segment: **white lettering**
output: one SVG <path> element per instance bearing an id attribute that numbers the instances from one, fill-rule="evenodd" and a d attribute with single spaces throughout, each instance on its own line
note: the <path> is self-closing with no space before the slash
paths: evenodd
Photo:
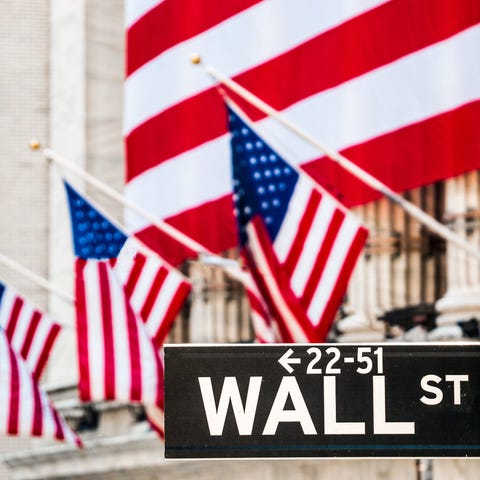
<path id="1" fill-rule="evenodd" d="M 314 425 L 299 387 L 296 378 L 291 376 L 283 377 L 275 398 L 262 435 L 275 435 L 279 422 L 297 422 L 301 424 L 303 431 L 305 435 L 315 435 L 317 432 Z M 292 410 L 285 410 L 285 405 L 289 395 L 295 408 Z"/>
<path id="2" fill-rule="evenodd" d="M 443 393 L 441 389 L 431 384 L 432 383 L 438 384 L 441 380 L 441 377 L 433 374 L 425 375 L 421 380 L 421 388 L 426 392 L 434 395 L 433 399 L 424 395 L 420 399 L 421 402 L 427 405 L 436 405 L 442 402 L 443 398 Z"/>
<path id="3" fill-rule="evenodd" d="M 350 434 L 361 435 L 365 434 L 365 422 L 337 422 L 336 417 L 336 376 L 324 376 L 324 428 L 325 434 L 339 435 L 344 434 Z"/>
<path id="4" fill-rule="evenodd" d="M 445 379 L 447 382 L 449 381 L 453 382 L 454 386 L 454 404 L 456 405 L 460 405 L 461 403 L 461 382 L 464 381 L 468 382 L 469 380 L 469 376 L 467 375 L 446 375 Z"/>
<path id="5" fill-rule="evenodd" d="M 415 434 L 415 422 L 386 422 L 386 409 L 385 386 L 385 376 L 373 376 L 373 393 L 374 427 L 374 434 Z"/>
<path id="6" fill-rule="evenodd" d="M 211 379 L 211 377 L 199 377 L 198 379 L 205 411 L 209 428 L 210 435 L 215 436 L 222 435 L 228 409 L 230 402 L 231 402 L 238 430 L 240 435 L 251 435 L 253 427 L 262 379 L 262 377 L 255 376 L 250 378 L 245 407 L 243 406 L 236 378 L 234 377 L 225 377 L 219 400 L 218 408 L 216 408 Z"/>

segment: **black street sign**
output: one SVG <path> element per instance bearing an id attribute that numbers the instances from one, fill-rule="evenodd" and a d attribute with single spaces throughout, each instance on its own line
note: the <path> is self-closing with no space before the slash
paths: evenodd
<path id="1" fill-rule="evenodd" d="M 367 345 L 322 344 L 316 345 L 227 345 L 217 346 L 169 345 L 165 347 L 165 458 L 340 457 L 480 457 L 480 344 L 399 344 L 387 343 Z"/>

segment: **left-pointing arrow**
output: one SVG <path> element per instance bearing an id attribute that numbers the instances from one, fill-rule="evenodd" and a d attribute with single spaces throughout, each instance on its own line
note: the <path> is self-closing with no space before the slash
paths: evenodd
<path id="1" fill-rule="evenodd" d="M 288 373 L 292 373 L 294 369 L 289 365 L 291 364 L 300 364 L 302 359 L 298 358 L 291 358 L 291 356 L 294 352 L 290 347 L 279 359 L 278 361 L 282 367 L 286 369 Z"/>

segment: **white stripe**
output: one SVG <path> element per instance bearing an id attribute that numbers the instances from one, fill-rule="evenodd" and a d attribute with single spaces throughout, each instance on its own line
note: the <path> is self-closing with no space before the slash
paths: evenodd
<path id="1" fill-rule="evenodd" d="M 10 288 L 6 287 L 3 294 L 0 306 L 0 326 L 6 330 L 10 320 L 14 303 L 14 302 L 17 297 L 16 293 Z"/>
<path id="2" fill-rule="evenodd" d="M 339 150 L 439 114 L 480 98 L 480 64 L 477 60 L 477 47 L 480 43 L 480 26 L 468 30 L 450 39 L 418 52 L 342 85 L 309 98 L 288 109 L 283 113 L 292 121 L 303 127 L 316 138 L 331 148 Z M 160 218 L 165 218 L 223 196 L 231 192 L 229 136 L 224 135 L 176 157 L 145 172 L 129 182 L 125 191 L 128 197 Z M 268 132 L 264 139 L 289 161 L 295 164 L 302 164 L 320 156 L 319 152 L 285 129 L 271 119 L 265 119 L 257 124 L 259 130 Z M 146 228 L 149 222 L 128 212 L 126 219 L 127 224 L 133 232 Z M 163 198 L 175 198 L 175 202 L 151 202 L 152 192 L 162 192 Z M 195 171 L 196 175 L 181 175 L 186 171 Z"/>
<path id="3" fill-rule="evenodd" d="M 302 297 L 304 290 L 312 272 L 312 270 L 315 265 L 315 261 L 324 242 L 333 216 L 336 209 L 336 203 L 328 196 L 324 196 L 321 201 L 314 219 L 305 241 L 302 251 L 291 278 L 291 285 L 292 289 L 298 297 Z"/>
<path id="4" fill-rule="evenodd" d="M 170 306 L 182 281 L 182 278 L 174 272 L 169 272 L 163 284 L 152 309 L 151 313 L 146 321 L 146 329 L 151 338 L 152 338 L 156 335 L 164 320 L 168 309 Z"/>
<path id="5" fill-rule="evenodd" d="M 154 404 L 157 399 L 157 390 L 159 379 L 159 374 L 155 358 L 158 354 L 154 348 L 152 342 L 148 336 L 146 330 L 142 321 L 137 316 L 138 333 L 140 352 L 142 383 L 142 403 L 147 403 Z"/>
<path id="6" fill-rule="evenodd" d="M 127 134 L 150 117 L 185 99 L 211 87 L 212 81 L 201 68 L 192 66 L 188 60 L 193 52 L 200 52 L 204 57 L 205 61 L 222 69 L 230 77 L 256 66 L 361 13 L 385 2 L 385 0 L 350 0 L 346 3 L 328 0 L 304 0 L 300 2 L 293 2 L 289 0 L 271 0 L 259 4 L 186 41 L 163 53 L 137 70 L 125 82 L 125 133 Z M 255 35 L 247 33 L 254 31 Z"/>
<path id="7" fill-rule="evenodd" d="M 308 342 L 308 339 L 303 330 L 300 326 L 296 317 L 291 311 L 284 299 L 283 295 L 269 267 L 268 261 L 265 259 L 264 252 L 259 241 L 256 230 L 251 223 L 247 227 L 247 229 L 251 251 L 257 266 L 262 273 L 269 290 L 277 309 L 281 314 L 289 331 L 296 342 Z"/>
<path id="8" fill-rule="evenodd" d="M 305 176 L 300 175 L 290 200 L 286 214 L 274 242 L 274 250 L 280 263 L 285 262 L 294 241 L 297 235 L 298 228 L 302 216 L 297 213 L 304 212 L 307 206 L 311 191 L 311 182 L 306 180 Z"/>
<path id="9" fill-rule="evenodd" d="M 110 295 L 111 295 L 113 335 L 115 371 L 115 395 L 116 399 L 126 401 L 130 400 L 130 392 L 132 371 L 131 370 L 129 342 L 129 333 L 128 329 L 124 290 L 122 285 L 113 272 L 109 267 L 108 276 L 109 274 Z"/>
<path id="10" fill-rule="evenodd" d="M 351 216 L 345 218 L 338 233 L 336 241 L 330 253 L 319 283 L 316 288 L 309 307 L 307 311 L 309 318 L 314 326 L 318 325 L 323 314 L 327 303 L 337 282 L 339 273 L 343 265 L 359 227 L 358 221 Z"/>
<path id="11" fill-rule="evenodd" d="M 125 5 L 125 24 L 127 28 L 131 27 L 133 24 L 146 14 L 157 5 L 163 2 L 165 0 L 126 0 Z M 159 26 L 159 31 L 161 30 L 161 26 Z"/>
<path id="12" fill-rule="evenodd" d="M 88 326 L 87 330 L 88 340 L 88 360 L 90 384 L 90 388 L 92 400 L 103 400 L 105 396 L 105 345 L 102 321 L 102 311 L 100 295 L 100 289 L 99 272 L 97 262 L 88 261 L 85 266 L 84 271 L 85 298 Z"/>
<path id="13" fill-rule="evenodd" d="M 19 356 L 17 356 L 17 362 L 19 382 L 19 397 L 18 412 L 19 420 L 18 425 L 19 433 L 26 435 L 30 435 L 32 431 L 34 415 L 34 398 L 32 385 L 33 379 L 25 364 L 24 364 Z"/>
<path id="14" fill-rule="evenodd" d="M 10 384 L 11 368 L 10 357 L 8 347 L 8 340 L 4 332 L 0 332 L 0 407 L 0 431 L 7 434 L 8 424 L 11 393 L 10 390 Z"/>
<path id="15" fill-rule="evenodd" d="M 130 274 L 133 266 L 135 256 L 137 252 L 130 242 L 131 237 L 129 237 L 120 251 L 117 257 L 115 265 L 113 270 L 121 282 L 125 285 L 128 280 Z"/>

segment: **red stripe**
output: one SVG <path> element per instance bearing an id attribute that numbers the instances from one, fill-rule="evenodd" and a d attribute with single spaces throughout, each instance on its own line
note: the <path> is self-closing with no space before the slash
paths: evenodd
<path id="1" fill-rule="evenodd" d="M 186 282 L 182 282 L 179 286 L 168 307 L 164 314 L 163 320 L 161 322 L 156 334 L 153 339 L 153 343 L 158 349 L 161 348 L 176 317 L 184 303 L 186 298 L 189 294 L 192 286 Z"/>
<path id="2" fill-rule="evenodd" d="M 261 0 L 230 0 L 222 2 L 215 0 L 165 0 L 151 10 L 130 27 L 127 33 L 127 75 L 129 75 L 144 64 L 163 52 L 179 43 L 199 34 L 259 2 Z"/>
<path id="3" fill-rule="evenodd" d="M 116 367 L 114 346 L 112 308 L 110 286 L 110 282 L 107 264 L 100 261 L 97 263 L 99 279 L 99 288 L 101 304 L 101 320 L 103 328 L 105 377 L 104 376 L 105 388 L 105 399 L 112 400 L 116 399 L 115 384 L 116 386 Z M 96 321 L 95 318 L 90 321 Z"/>
<path id="4" fill-rule="evenodd" d="M 130 400 L 135 401 L 142 401 L 142 378 L 141 357 L 139 341 L 138 322 L 127 297 L 125 295 L 125 310 L 127 318 L 127 324 L 130 360 L 130 371 L 131 379 Z"/>
<path id="5" fill-rule="evenodd" d="M 31 432 L 33 436 L 43 436 L 43 408 L 42 404 L 41 397 L 38 385 L 36 381 L 32 380 L 33 404 L 33 419 L 32 428 Z"/>
<path id="6" fill-rule="evenodd" d="M 325 236 L 316 259 L 311 267 L 311 271 L 303 293 L 301 296 L 300 302 L 307 311 L 314 294 L 324 270 L 325 265 L 328 259 L 345 216 L 345 214 L 339 210 L 336 210 L 333 215 L 330 222 Z"/>
<path id="7" fill-rule="evenodd" d="M 20 314 L 22 308 L 24 303 L 22 299 L 17 296 L 14 301 L 8 322 L 6 329 L 7 338 L 11 341 L 14 335 Z"/>
<path id="8" fill-rule="evenodd" d="M 480 101 L 476 101 L 440 115 L 411 125 L 359 145 L 343 150 L 343 154 L 396 191 L 403 191 L 459 175 L 473 169 L 480 168 L 480 141 L 477 125 L 480 114 Z M 178 228 L 201 243 L 214 252 L 222 252 L 237 245 L 238 236 L 235 229 L 231 195 L 227 195 L 214 202 L 209 202 L 175 216 L 172 221 Z M 380 198 L 379 194 L 365 185 L 327 158 L 322 158 L 305 165 L 304 169 L 324 186 L 346 206 L 360 205 Z M 159 233 L 155 227 L 149 227 L 137 233 L 140 238 L 174 265 L 193 255 L 188 255 L 188 251 L 175 248 L 176 242 Z"/>
<path id="9" fill-rule="evenodd" d="M 142 271 L 146 262 L 146 257 L 142 254 L 136 253 L 133 259 L 133 264 L 131 269 L 129 273 L 127 281 L 125 285 L 125 290 L 127 297 L 131 297 L 135 289 L 136 284 L 137 284 L 140 277 Z"/>
<path id="10" fill-rule="evenodd" d="M 57 324 L 53 324 L 51 328 L 44 343 L 41 353 L 34 371 L 33 375 L 35 379 L 39 379 L 44 370 L 46 364 L 51 350 L 56 339 L 60 331 L 60 326 Z"/>
<path id="11" fill-rule="evenodd" d="M 28 324 L 27 332 L 24 339 L 22 347 L 20 353 L 21 357 L 26 360 L 28 358 L 28 354 L 31 348 L 32 342 L 41 320 L 42 315 L 37 309 L 33 313 L 31 318 Z"/>
<path id="12" fill-rule="evenodd" d="M 233 78 L 238 82 L 277 109 L 282 110 L 307 97 L 333 87 L 420 49 L 449 37 L 480 21 L 480 3 L 476 0 L 422 0 L 393 0 L 348 21 L 337 28 L 328 31 L 277 57 Z M 227 124 L 221 98 L 214 87 L 185 100 L 153 117 L 130 133 L 126 140 L 127 166 L 127 181 L 170 158 L 226 133 Z M 244 101 L 238 101 L 254 119 L 264 118 L 263 114 L 246 106 Z M 295 68 L 295 75 L 285 76 L 297 64 L 302 68 Z M 338 62 L 346 53 L 348 48 L 348 62 Z M 319 74 L 318 64 L 329 66 Z M 208 122 L 198 120 L 204 118 L 208 111 Z M 408 24 L 408 36 L 404 33 Z M 280 78 L 284 81 L 273 81 Z"/>
<path id="13" fill-rule="evenodd" d="M 75 305 L 77 332 L 78 365 L 79 371 L 79 396 L 81 401 L 87 402 L 92 400 L 90 386 L 89 358 L 88 329 L 87 311 L 85 290 L 84 271 L 86 265 L 86 261 L 82 259 L 76 259 L 75 266 L 75 297 L 76 301 Z"/>
<path id="14" fill-rule="evenodd" d="M 53 418 L 55 425 L 55 430 L 54 437 L 58 440 L 65 440 L 65 436 L 62 424 L 58 413 L 56 409 L 52 408 L 51 409 Z"/>
<path id="15" fill-rule="evenodd" d="M 165 267 L 161 266 L 157 271 L 152 283 L 151 282 L 151 286 L 141 310 L 140 314 L 145 323 L 147 322 L 156 300 L 163 284 L 168 274 L 168 271 Z"/>
<path id="16" fill-rule="evenodd" d="M 369 232 L 364 228 L 360 228 L 356 234 L 342 267 L 338 277 L 337 282 L 328 301 L 317 329 L 322 341 L 324 341 L 329 331 L 346 290 L 348 282 L 359 255 L 364 245 Z"/>
<path id="17" fill-rule="evenodd" d="M 300 256 L 304 248 L 304 244 L 316 214 L 322 196 L 318 191 L 312 189 L 304 212 L 301 219 L 293 242 L 283 266 L 287 274 L 291 275 L 294 270 Z"/>
<path id="18" fill-rule="evenodd" d="M 9 399 L 8 428 L 7 432 L 13 435 L 17 434 L 19 430 L 19 413 L 21 397 L 21 388 L 17 360 L 13 350 L 9 345 L 10 369 L 10 390 L 8 393 Z"/>
<path id="19" fill-rule="evenodd" d="M 225 239 L 230 239 L 227 243 L 231 246 L 235 246 L 238 238 L 233 211 L 233 201 L 231 195 L 229 195 L 184 212 L 168 219 L 168 223 L 191 237 L 199 243 L 214 252 L 219 252 L 227 249 Z M 137 232 L 136 236 L 172 265 L 178 265 L 188 258 L 196 258 L 198 254 L 183 246 L 176 240 L 152 226 Z"/>

